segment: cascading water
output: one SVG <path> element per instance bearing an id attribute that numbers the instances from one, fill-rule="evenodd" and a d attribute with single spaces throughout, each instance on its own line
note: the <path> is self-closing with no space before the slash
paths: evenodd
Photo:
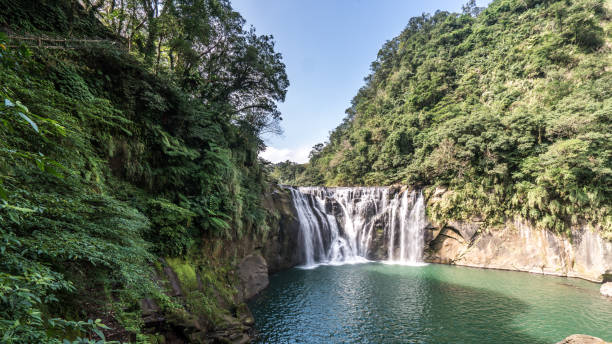
<path id="1" fill-rule="evenodd" d="M 398 259 L 394 259 L 394 255 L 390 255 L 388 260 L 392 262 L 417 264 L 422 261 L 424 228 L 428 225 L 425 215 L 425 206 L 423 196 L 421 192 L 417 194 L 413 191 L 408 196 L 408 192 L 404 192 L 400 203 L 399 220 L 400 231 L 399 250 L 399 254 Z M 389 246 L 392 252 L 393 244 L 392 239 L 390 239 Z"/>
<path id="2" fill-rule="evenodd" d="M 343 263 L 364 262 L 373 255 L 371 245 L 375 236 L 382 246 L 387 246 L 387 261 L 394 263 L 417 263 L 421 261 L 423 250 L 423 231 L 427 224 L 424 201 L 421 192 L 407 191 L 401 192 L 393 188 L 379 187 L 337 188 L 312 187 L 302 187 L 298 188 L 290 188 L 300 224 L 300 246 L 305 266 L 314 266 L 318 263 L 339 264 Z"/>

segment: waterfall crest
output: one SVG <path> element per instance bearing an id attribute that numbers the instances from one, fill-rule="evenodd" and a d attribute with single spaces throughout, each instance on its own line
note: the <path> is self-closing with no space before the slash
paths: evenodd
<path id="1" fill-rule="evenodd" d="M 290 189 L 300 225 L 300 248 L 305 267 L 311 267 L 321 263 L 334 264 L 365 262 L 373 255 L 372 246 L 375 236 L 380 245 L 386 247 L 386 260 L 391 263 L 414 264 L 422 262 L 424 229 L 427 225 L 425 214 L 425 205 L 422 193 L 408 190 L 402 191 L 387 187 L 358 187 L 352 188 L 300 187 Z M 382 246 L 377 248 L 384 250 Z"/>

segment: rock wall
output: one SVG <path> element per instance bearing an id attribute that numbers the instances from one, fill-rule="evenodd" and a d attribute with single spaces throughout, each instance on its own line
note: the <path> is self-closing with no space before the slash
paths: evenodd
<path id="1" fill-rule="evenodd" d="M 571 238 L 546 230 L 538 230 L 525 221 L 518 219 L 507 221 L 503 227 L 489 230 L 479 220 L 450 222 L 442 225 L 431 225 L 426 236 L 426 249 L 424 259 L 429 262 L 450 264 L 486 268 L 504 269 L 571 277 L 577 277 L 601 283 L 612 274 L 612 242 L 605 240 L 596 232 L 584 227 L 573 229 Z"/>
<path id="2" fill-rule="evenodd" d="M 276 221 L 271 226 L 270 232 L 261 245 L 261 251 L 263 256 L 267 262 L 269 273 L 273 273 L 293 267 L 300 263 L 300 253 L 298 248 L 299 232 L 300 228 L 295 208 L 292 200 L 290 191 L 282 188 L 277 188 L 270 193 L 265 197 L 264 206 L 271 211 L 275 216 Z"/>

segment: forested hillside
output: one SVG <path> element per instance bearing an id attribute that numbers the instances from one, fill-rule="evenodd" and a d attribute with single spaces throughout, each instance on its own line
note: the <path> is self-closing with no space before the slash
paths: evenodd
<path id="1" fill-rule="evenodd" d="M 612 234 L 612 27 L 610 3 L 599 0 L 495 0 L 485 9 L 476 8 L 473 1 L 465 7 L 462 14 L 443 12 L 412 18 L 399 36 L 385 43 L 371 67 L 372 71 L 354 99 L 343 122 L 330 134 L 329 142 L 315 147 L 308 164 L 300 167 L 286 162 L 275 170 L 284 183 L 307 185 L 387 185 L 397 183 L 426 187 L 431 191 L 437 185 L 453 191 L 443 204 L 428 210 L 433 218 L 463 218 L 477 214 L 490 224 L 500 223 L 510 216 L 519 215 L 532 221 L 539 227 L 564 232 L 574 224 L 587 223 Z"/>
<path id="2" fill-rule="evenodd" d="M 157 343 L 155 334 L 143 335 L 141 300 L 152 300 L 167 317 L 158 324 L 186 336 L 184 322 L 205 332 L 223 320 L 234 301 L 233 280 L 224 261 L 201 253 L 202 247 L 226 240 L 265 234 L 269 215 L 260 202 L 266 183 L 262 165 L 257 156 L 263 145 L 259 134 L 278 130 L 280 115 L 274 103 L 284 100 L 288 82 L 283 64 L 270 36 L 258 36 L 226 0 L 166 1 L 117 0 L 99 1 L 1 1 L 0 6 L 0 193 L 0 343 L 93 343 L 100 339 Z M 171 297 L 159 282 L 163 264 L 169 264 L 182 286 L 182 299 Z M 14 37 L 34 37 L 33 42 Z"/>

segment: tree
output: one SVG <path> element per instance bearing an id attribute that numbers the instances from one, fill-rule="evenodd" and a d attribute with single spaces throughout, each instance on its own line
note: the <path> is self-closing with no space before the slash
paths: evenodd
<path id="1" fill-rule="evenodd" d="M 463 14 L 469 15 L 473 17 L 475 17 L 479 15 L 484 9 L 484 7 L 477 7 L 476 1 L 474 0 L 469 0 L 466 4 L 462 6 L 462 10 Z"/>

